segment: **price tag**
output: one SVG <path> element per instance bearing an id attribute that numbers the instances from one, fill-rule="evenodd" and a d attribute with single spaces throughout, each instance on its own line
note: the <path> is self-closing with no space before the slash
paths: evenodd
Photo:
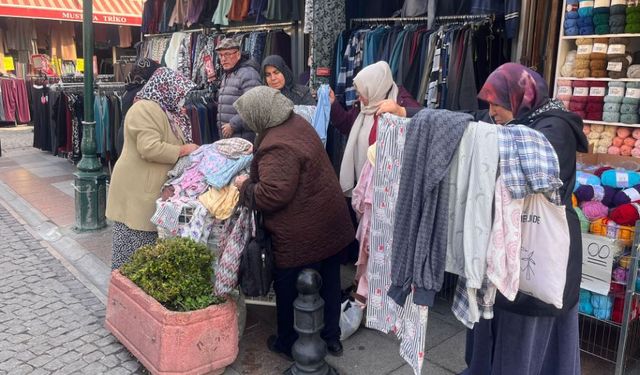
<path id="1" fill-rule="evenodd" d="M 628 88 L 626 91 L 626 97 L 631 98 L 636 98 L 636 99 L 640 98 L 640 89 L 632 88 Z"/>
<path id="2" fill-rule="evenodd" d="M 441 49 L 437 49 L 435 53 L 432 70 L 432 72 L 437 72 L 440 70 L 441 58 Z"/>
<path id="3" fill-rule="evenodd" d="M 581 288 L 600 294 L 606 295 L 610 291 L 611 273 L 614 255 L 622 251 L 616 241 L 616 240 L 590 234 L 582 234 L 583 255 L 582 260 L 582 271 Z"/>
<path id="4" fill-rule="evenodd" d="M 593 46 L 593 52 L 596 53 L 601 53 L 606 54 L 607 52 L 607 44 L 599 43 L 594 43 Z"/>
<path id="5" fill-rule="evenodd" d="M 635 202 L 640 201 L 640 194 L 635 188 L 625 189 L 625 194 L 628 196 L 631 201 L 631 202 Z"/>
<path id="6" fill-rule="evenodd" d="M 579 4 L 580 8 L 586 8 L 593 7 L 594 5 L 594 1 L 580 1 Z"/>
<path id="7" fill-rule="evenodd" d="M 570 95 L 572 94 L 572 90 L 571 87 L 567 86 L 560 86 L 558 89 L 558 95 Z"/>
<path id="8" fill-rule="evenodd" d="M 76 71 L 79 72 L 83 73 L 85 68 L 84 64 L 84 60 L 83 58 L 79 58 L 77 59 L 76 60 Z"/>
<path id="9" fill-rule="evenodd" d="M 610 87 L 608 93 L 609 96 L 619 97 L 623 97 L 625 92 L 625 89 L 622 87 Z"/>
<path id="10" fill-rule="evenodd" d="M 3 63 L 6 71 L 13 71 L 15 70 L 14 61 L 13 57 L 9 56 L 8 57 L 4 57 Z"/>
<path id="11" fill-rule="evenodd" d="M 616 172 L 616 183 L 622 186 L 628 186 L 629 184 L 629 175 L 626 173 L 624 173 Z"/>
<path id="12" fill-rule="evenodd" d="M 589 94 L 589 88 L 585 87 L 576 87 L 575 89 L 574 87 L 574 91 L 573 95 L 576 96 L 588 96 Z"/>
<path id="13" fill-rule="evenodd" d="M 604 87 L 592 87 L 591 89 L 590 87 L 590 92 L 589 96 L 605 96 L 605 91 L 606 91 Z"/>
<path id="14" fill-rule="evenodd" d="M 623 44 L 612 44 L 608 46 L 607 54 L 625 54 L 626 50 L 626 46 Z"/>
<path id="15" fill-rule="evenodd" d="M 617 72 L 621 72 L 623 67 L 623 63 L 621 62 L 609 62 L 607 66 L 607 70 L 610 71 Z"/>
<path id="16" fill-rule="evenodd" d="M 593 45 L 589 44 L 587 45 L 579 45 L 577 49 L 577 54 L 581 55 L 582 54 L 591 54 L 593 47 Z"/>

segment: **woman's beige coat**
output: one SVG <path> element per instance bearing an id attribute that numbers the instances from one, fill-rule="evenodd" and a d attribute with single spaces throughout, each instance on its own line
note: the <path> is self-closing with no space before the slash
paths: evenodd
<path id="1" fill-rule="evenodd" d="M 106 215 L 110 220 L 123 223 L 129 228 L 142 231 L 153 231 L 157 230 L 150 220 L 155 211 L 155 202 L 160 195 L 160 191 L 167 178 L 167 173 L 173 166 L 179 158 L 180 146 L 184 143 L 182 137 L 177 137 L 172 131 L 167 116 L 160 106 L 154 102 L 146 100 L 140 100 L 131 107 L 126 116 L 124 126 L 125 140 L 122 154 L 115 166 L 111 180 L 108 195 Z"/>

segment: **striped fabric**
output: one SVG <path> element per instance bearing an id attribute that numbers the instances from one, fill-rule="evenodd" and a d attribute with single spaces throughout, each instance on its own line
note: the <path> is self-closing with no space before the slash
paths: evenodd
<path id="1" fill-rule="evenodd" d="M 395 222 L 395 206 L 398 194 L 406 129 L 410 120 L 384 114 L 379 121 L 377 134 L 376 166 L 374 180 L 373 214 L 371 228 L 370 256 L 368 264 L 369 293 L 366 326 L 387 333 L 394 332 L 400 340 L 400 354 L 409 364 L 416 374 L 420 374 L 424 361 L 428 310 L 426 306 L 414 305 L 412 293 L 403 308 L 399 306 L 386 294 L 391 284 L 391 266 L 394 220 Z"/>
<path id="2" fill-rule="evenodd" d="M 69 21 L 82 22 L 82 17 L 83 7 L 82 0 L 5 0 L 0 3 L 0 16 L 40 19 L 45 19 Z M 94 23 L 121 25 L 140 26 L 142 23 L 143 0 L 93 0 Z"/>

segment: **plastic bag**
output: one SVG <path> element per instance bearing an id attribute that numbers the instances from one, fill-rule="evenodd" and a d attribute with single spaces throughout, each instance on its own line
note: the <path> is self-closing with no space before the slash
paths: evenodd
<path id="1" fill-rule="evenodd" d="M 363 307 L 360 306 L 355 302 L 348 299 L 341 304 L 341 312 L 339 324 L 341 331 L 341 335 L 340 340 L 343 341 L 347 339 L 351 336 L 357 331 L 361 324 L 363 317 Z"/>

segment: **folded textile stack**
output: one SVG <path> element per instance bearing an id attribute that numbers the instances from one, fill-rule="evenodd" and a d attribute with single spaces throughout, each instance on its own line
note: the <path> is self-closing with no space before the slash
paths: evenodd
<path id="1" fill-rule="evenodd" d="M 572 81 L 568 80 L 558 80 L 557 83 L 558 87 L 558 91 L 556 97 L 559 100 L 563 102 L 565 108 L 570 109 L 570 102 L 572 95 Z"/>
<path id="2" fill-rule="evenodd" d="M 587 99 L 586 114 L 585 119 L 595 121 L 602 121 L 603 115 L 604 98 L 606 93 L 607 82 L 599 81 L 589 81 L 589 95 Z"/>
<path id="3" fill-rule="evenodd" d="M 625 32 L 626 17 L 627 0 L 611 0 L 610 14 L 609 21 L 609 33 L 614 34 L 619 34 Z"/>
<path id="4" fill-rule="evenodd" d="M 563 65 L 561 68 L 561 76 L 566 77 L 575 77 L 576 71 L 576 59 L 577 51 L 573 50 L 568 52 Z"/>
<path id="5" fill-rule="evenodd" d="M 564 35 L 569 36 L 575 36 L 580 34 L 578 24 L 579 15 L 578 11 L 579 7 L 579 0 L 567 0 L 564 27 Z"/>
<path id="6" fill-rule="evenodd" d="M 578 21 L 579 33 L 581 35 L 590 35 L 594 34 L 593 14 L 593 10 L 594 0 L 579 0 L 579 7 L 578 11 L 579 15 Z"/>
<path id="7" fill-rule="evenodd" d="M 626 10 L 626 20 L 625 33 L 640 33 L 640 5 L 636 4 L 632 5 L 628 3 Z"/>
<path id="8" fill-rule="evenodd" d="M 620 122 L 627 124 L 637 124 L 639 121 L 638 109 L 640 105 L 640 82 L 627 82 L 626 85 L 625 95 L 623 99 L 620 111 L 621 115 L 620 118 Z"/>
<path id="9" fill-rule="evenodd" d="M 591 54 L 593 49 L 593 38 L 578 38 L 576 41 L 577 48 L 577 52 L 575 62 L 576 74 L 574 75 L 578 78 L 585 78 L 590 77 L 591 72 L 590 67 Z"/>
<path id="10" fill-rule="evenodd" d="M 595 0 L 594 4 L 593 15 L 593 23 L 595 27 L 595 33 L 599 35 L 609 34 L 610 9 L 611 1 L 609 0 Z"/>
<path id="11" fill-rule="evenodd" d="M 609 48 L 609 38 L 595 38 L 594 41 L 590 58 L 590 77 L 599 78 L 607 78 L 607 59 L 608 57 L 607 52 Z"/>
<path id="12" fill-rule="evenodd" d="M 570 100 L 569 105 L 569 110 L 577 114 L 582 118 L 586 118 L 586 109 L 589 98 L 589 81 L 573 81 L 573 93 Z"/>

